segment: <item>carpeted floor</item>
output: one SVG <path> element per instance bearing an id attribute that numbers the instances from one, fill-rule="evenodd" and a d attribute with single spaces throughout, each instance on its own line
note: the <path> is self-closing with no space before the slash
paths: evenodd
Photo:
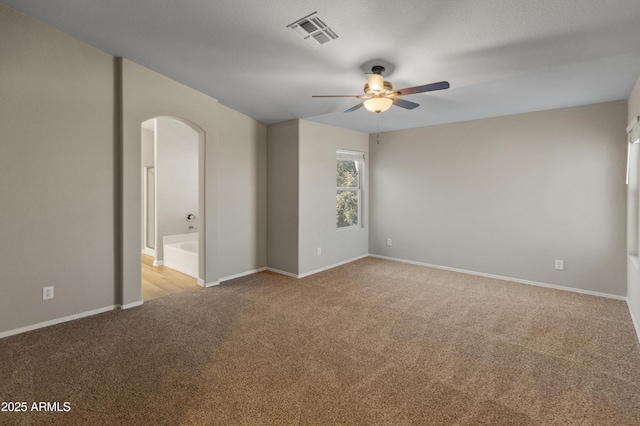
<path id="1" fill-rule="evenodd" d="M 115 311 L 0 340 L 0 401 L 26 401 L 30 410 L 19 413 L 0 412 L 0 424 L 123 425 L 259 424 L 264 425 L 402 424 L 431 425 L 640 425 L 640 348 L 625 302 L 369 258 L 298 280 L 266 272 L 230 281 L 217 287 L 186 292 L 151 301 L 136 309 Z M 42 412 L 30 411 L 33 401 L 69 403 L 70 411 Z"/>

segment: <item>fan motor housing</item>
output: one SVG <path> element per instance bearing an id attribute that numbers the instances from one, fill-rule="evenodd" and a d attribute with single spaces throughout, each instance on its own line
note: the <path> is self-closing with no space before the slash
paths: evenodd
<path id="1" fill-rule="evenodd" d="M 384 67 L 380 65 L 375 65 L 372 67 L 372 71 L 374 74 L 378 74 L 380 75 L 385 71 L 385 67 Z"/>

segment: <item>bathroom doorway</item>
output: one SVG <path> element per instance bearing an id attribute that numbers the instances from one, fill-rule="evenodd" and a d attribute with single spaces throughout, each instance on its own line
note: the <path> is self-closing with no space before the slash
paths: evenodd
<path id="1" fill-rule="evenodd" d="M 142 251 L 142 289 L 143 301 L 182 291 L 198 288 L 201 259 L 200 243 L 203 221 L 202 195 L 203 177 L 200 156 L 204 148 L 202 129 L 187 121 L 173 117 L 155 117 L 142 123 L 141 128 L 142 218 L 142 233 L 141 237 Z"/>

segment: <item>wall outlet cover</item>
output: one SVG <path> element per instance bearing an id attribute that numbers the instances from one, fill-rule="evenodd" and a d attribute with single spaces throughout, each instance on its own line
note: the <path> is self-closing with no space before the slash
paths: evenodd
<path id="1" fill-rule="evenodd" d="M 43 287 L 43 292 L 42 296 L 43 300 L 47 300 L 55 298 L 54 297 L 54 288 L 53 286 L 49 286 L 47 287 Z"/>

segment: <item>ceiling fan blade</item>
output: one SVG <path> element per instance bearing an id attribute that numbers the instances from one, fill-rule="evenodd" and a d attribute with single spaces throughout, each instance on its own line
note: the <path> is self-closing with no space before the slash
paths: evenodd
<path id="1" fill-rule="evenodd" d="M 319 98 L 332 98 L 339 97 L 358 98 L 362 96 L 357 95 L 312 95 L 312 97 Z"/>
<path id="2" fill-rule="evenodd" d="M 397 93 L 397 96 L 401 96 L 406 95 L 426 92 L 447 89 L 451 86 L 449 84 L 446 80 L 441 82 L 433 83 L 420 86 L 411 87 L 403 89 L 398 90 L 394 93 Z"/>
<path id="3" fill-rule="evenodd" d="M 396 98 L 394 99 L 393 100 L 393 104 L 399 107 L 400 107 L 411 110 L 419 106 L 419 104 L 402 99 Z"/>
<path id="4" fill-rule="evenodd" d="M 364 105 L 364 102 L 358 104 L 353 107 L 349 109 L 344 111 L 345 113 L 352 112 L 360 108 Z"/>

